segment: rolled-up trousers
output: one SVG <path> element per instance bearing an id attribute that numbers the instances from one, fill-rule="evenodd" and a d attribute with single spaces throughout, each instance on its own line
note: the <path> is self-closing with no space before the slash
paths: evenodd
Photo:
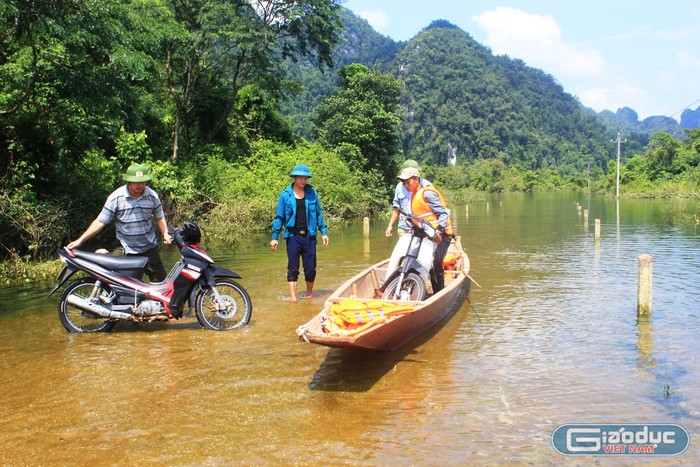
<path id="1" fill-rule="evenodd" d="M 317 262 L 316 253 L 316 237 L 310 237 L 297 235 L 293 235 L 286 239 L 288 261 L 287 278 L 287 282 L 298 282 L 300 259 L 303 266 L 304 276 L 306 282 L 314 282 L 316 275 L 316 266 Z"/>

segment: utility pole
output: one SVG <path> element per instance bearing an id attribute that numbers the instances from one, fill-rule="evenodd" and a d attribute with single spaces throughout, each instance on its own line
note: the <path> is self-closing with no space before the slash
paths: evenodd
<path id="1" fill-rule="evenodd" d="M 616 198 L 619 198 L 620 174 L 621 147 L 621 144 L 626 142 L 628 140 L 622 140 L 619 130 L 616 139 L 611 139 L 611 142 L 617 142 L 617 164 L 616 187 Z"/>
<path id="2" fill-rule="evenodd" d="M 590 195 L 590 159 L 587 164 L 587 190 Z"/>

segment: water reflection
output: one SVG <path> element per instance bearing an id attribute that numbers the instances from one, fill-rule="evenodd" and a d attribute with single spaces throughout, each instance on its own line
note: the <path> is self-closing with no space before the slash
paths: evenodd
<path id="1" fill-rule="evenodd" d="M 395 368 L 399 362 L 407 363 L 406 354 L 398 354 L 390 355 L 389 353 L 377 355 L 373 352 L 354 351 L 338 349 L 332 349 L 327 354 L 308 386 L 311 390 L 350 392 L 367 392 L 388 372 Z"/>
<path id="2" fill-rule="evenodd" d="M 439 342 L 450 342 L 456 331 L 456 326 L 448 326 L 449 321 L 455 313 L 468 313 L 468 308 L 457 306 L 455 310 L 434 326 L 415 339 L 390 352 L 383 352 L 367 351 L 360 349 L 330 349 L 309 384 L 309 389 L 324 391 L 359 392 L 366 392 L 373 388 L 376 383 L 390 371 L 396 371 L 396 367 L 399 363 L 403 366 L 407 364 L 424 365 L 430 363 L 420 358 L 421 352 L 418 348 L 434 338 L 436 334 L 440 333 Z M 416 374 L 421 370 L 414 368 Z M 442 328 L 446 328 L 445 332 L 441 332 Z M 436 346 L 440 344 L 436 338 Z"/>
<path id="3" fill-rule="evenodd" d="M 656 364 L 656 360 L 653 355 L 654 337 L 654 330 L 652 320 L 647 317 L 643 317 L 637 319 L 637 326 L 638 330 L 637 335 L 637 348 L 639 353 L 637 360 L 637 368 L 644 370 L 651 370 L 655 368 Z"/>

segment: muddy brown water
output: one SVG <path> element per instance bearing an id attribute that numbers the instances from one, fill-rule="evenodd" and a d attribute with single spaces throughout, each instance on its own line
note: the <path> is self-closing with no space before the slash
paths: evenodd
<path id="1" fill-rule="evenodd" d="M 73 335 L 63 330 L 56 313 L 57 297 L 45 297 L 54 284 L 34 284 L 0 289 L 0 464 L 7 465 L 260 465 L 299 464 L 332 465 L 636 464 L 670 465 L 700 462 L 698 442 L 700 407 L 700 294 L 700 234 L 693 222 L 679 221 L 677 214 L 698 212 L 697 202 L 621 201 L 619 211 L 614 201 L 566 194 L 498 196 L 469 206 L 453 208 L 458 232 L 471 259 L 474 285 L 468 302 L 430 331 L 405 346 L 389 353 L 349 352 L 298 342 L 294 329 L 319 311 L 330 292 L 348 277 L 389 254 L 395 239 L 384 238 L 385 221 L 373 221 L 370 238 L 363 239 L 361 224 L 331 232 L 331 246 L 320 250 L 316 297 L 291 304 L 286 301 L 285 256 L 267 249 L 267 236 L 256 238 L 235 251 L 209 250 L 219 264 L 239 272 L 254 304 L 252 324 L 238 331 L 216 332 L 201 329 L 194 318 L 176 324 L 120 325 L 112 333 Z M 677 423 L 689 431 L 690 447 L 676 458 L 563 457 L 552 448 L 551 435 L 558 426 L 569 423 L 653 423 Z M 637 257 L 643 253 L 654 256 L 653 315 L 647 323 L 636 320 Z M 601 241 L 594 241 L 594 219 L 602 222 Z M 575 202 L 590 210 L 586 226 Z M 165 254 L 167 265 L 175 261 L 172 251 Z"/>

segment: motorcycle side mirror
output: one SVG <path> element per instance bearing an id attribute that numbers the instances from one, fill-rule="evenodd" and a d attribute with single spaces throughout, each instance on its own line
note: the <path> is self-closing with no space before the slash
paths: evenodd
<path id="1" fill-rule="evenodd" d="M 169 226 L 168 231 L 171 236 L 171 241 L 172 241 L 176 244 L 179 249 L 182 249 L 186 244 L 182 234 L 182 229 L 178 227 L 179 228 L 172 229 L 172 233 L 170 228 Z"/>

